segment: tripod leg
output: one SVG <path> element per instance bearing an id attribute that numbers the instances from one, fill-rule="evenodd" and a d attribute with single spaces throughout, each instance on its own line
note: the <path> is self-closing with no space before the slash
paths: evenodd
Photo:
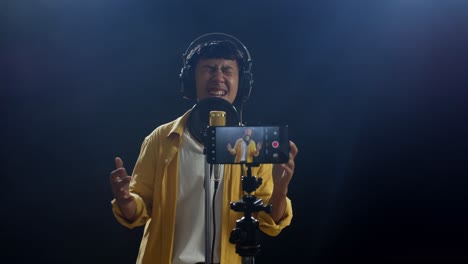
<path id="1" fill-rule="evenodd" d="M 242 259 L 242 264 L 253 264 L 255 263 L 254 258 L 254 256 L 243 256 Z"/>

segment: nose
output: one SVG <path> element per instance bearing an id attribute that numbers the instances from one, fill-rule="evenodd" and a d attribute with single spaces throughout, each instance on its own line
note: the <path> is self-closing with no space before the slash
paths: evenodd
<path id="1" fill-rule="evenodd" d="M 215 81 L 219 82 L 223 82 L 225 81 L 224 76 L 222 69 L 219 68 L 213 71 L 212 79 Z"/>

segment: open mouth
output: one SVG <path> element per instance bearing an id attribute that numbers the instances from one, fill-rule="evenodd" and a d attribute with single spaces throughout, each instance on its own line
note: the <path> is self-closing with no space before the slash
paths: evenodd
<path id="1" fill-rule="evenodd" d="M 211 89 L 213 90 L 209 90 L 209 95 L 211 96 L 222 97 L 226 95 L 227 95 L 227 91 L 223 90 L 217 90 Z"/>

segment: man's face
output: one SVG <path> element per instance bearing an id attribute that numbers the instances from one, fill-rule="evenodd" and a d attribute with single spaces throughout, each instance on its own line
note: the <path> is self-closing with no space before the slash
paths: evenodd
<path id="1" fill-rule="evenodd" d="M 250 138 L 252 134 L 252 130 L 250 129 L 246 129 L 244 132 L 244 139 L 246 140 L 250 140 Z"/>
<path id="2" fill-rule="evenodd" d="M 234 102 L 238 91 L 239 73 L 238 65 L 236 60 L 229 60 L 221 58 L 215 58 L 213 59 L 200 59 L 195 68 L 195 77 L 197 97 L 200 100 L 210 97 L 217 97 L 222 98 L 232 103 Z"/>

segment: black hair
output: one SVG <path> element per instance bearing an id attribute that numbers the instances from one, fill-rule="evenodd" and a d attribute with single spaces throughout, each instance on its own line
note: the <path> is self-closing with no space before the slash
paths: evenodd
<path id="1" fill-rule="evenodd" d="M 200 59 L 204 59 L 221 58 L 231 60 L 236 60 L 239 70 L 240 75 L 243 71 L 245 56 L 237 47 L 232 41 L 228 40 L 218 40 L 216 41 L 212 41 L 200 44 L 191 50 L 187 57 L 187 63 L 194 70 Z"/>

